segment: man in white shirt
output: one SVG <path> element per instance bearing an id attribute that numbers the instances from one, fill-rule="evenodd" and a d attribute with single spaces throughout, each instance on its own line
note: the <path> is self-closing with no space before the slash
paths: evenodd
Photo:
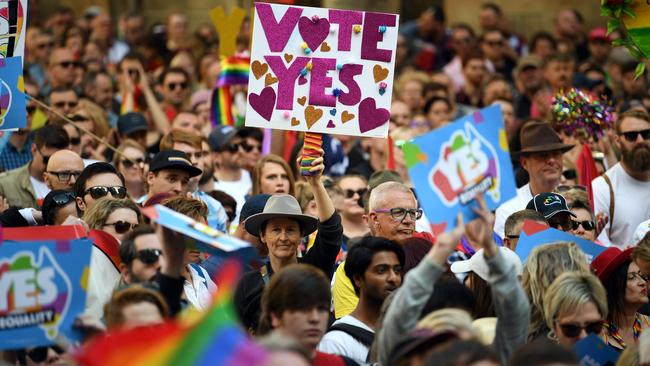
<path id="1" fill-rule="evenodd" d="M 539 121 L 530 121 L 523 126 L 520 134 L 521 150 L 515 153 L 519 158 L 521 165 L 529 174 L 529 183 L 518 189 L 516 197 L 509 200 L 499 206 L 496 211 L 494 231 L 503 239 L 504 231 L 505 220 L 513 213 L 525 209 L 527 204 L 534 196 L 543 192 L 552 192 L 559 185 L 562 172 L 562 154 L 570 150 L 574 146 L 564 144 L 548 123 Z"/>
<path id="2" fill-rule="evenodd" d="M 615 126 L 616 131 L 615 142 L 622 154 L 621 161 L 608 170 L 605 174 L 593 180 L 592 184 L 594 203 L 594 213 L 599 214 L 606 214 L 609 218 L 608 222 L 598 237 L 603 244 L 617 246 L 622 248 L 634 244 L 633 239 L 634 231 L 640 223 L 650 218 L 650 116 L 646 112 L 631 110 L 620 115 Z"/>
<path id="3" fill-rule="evenodd" d="M 242 147 L 243 140 L 239 135 L 237 129 L 231 126 L 217 126 L 210 134 L 208 140 L 211 147 L 214 164 L 214 189 L 223 191 L 233 197 L 237 201 L 236 216 L 232 222 L 238 222 L 239 213 L 245 202 L 245 198 L 252 187 L 252 182 L 249 172 L 241 168 L 240 163 L 243 152 Z"/>
<path id="4" fill-rule="evenodd" d="M 382 237 L 364 237 L 349 250 L 344 267 L 347 276 L 351 279 L 355 291 L 359 298 L 358 305 L 352 313 L 336 321 L 322 339 L 318 346 L 318 350 L 325 353 L 336 354 L 348 357 L 362 364 L 366 363 L 375 332 L 379 325 L 378 323 L 381 307 L 386 297 L 401 285 L 404 261 L 404 251 L 400 245 L 393 241 Z"/>

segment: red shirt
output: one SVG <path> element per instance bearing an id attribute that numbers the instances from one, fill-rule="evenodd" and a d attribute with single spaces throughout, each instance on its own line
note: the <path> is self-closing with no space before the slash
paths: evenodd
<path id="1" fill-rule="evenodd" d="M 342 357 L 338 355 L 334 355 L 320 352 L 316 351 L 313 361 L 312 366 L 345 366 L 346 364 Z"/>

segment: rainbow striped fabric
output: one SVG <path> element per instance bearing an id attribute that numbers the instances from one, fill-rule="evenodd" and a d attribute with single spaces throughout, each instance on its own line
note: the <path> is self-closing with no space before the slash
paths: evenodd
<path id="1" fill-rule="evenodd" d="M 89 342 L 76 357 L 80 365 L 97 366 L 192 366 L 196 365 L 231 366 L 262 365 L 266 360 L 266 352 L 249 339 L 241 327 L 237 324 L 232 299 L 240 271 L 241 265 L 235 261 L 226 262 L 217 279 L 218 290 L 214 297 L 212 306 L 203 313 L 197 313 L 156 326 L 137 328 L 130 330 L 113 332 Z"/>
<path id="2" fill-rule="evenodd" d="M 221 71 L 217 82 L 216 87 L 213 91 L 211 101 L 211 115 L 212 125 L 236 125 L 236 118 L 233 112 L 233 102 L 230 87 L 234 85 L 248 85 L 248 80 L 250 59 L 245 57 L 231 56 L 221 60 Z"/>

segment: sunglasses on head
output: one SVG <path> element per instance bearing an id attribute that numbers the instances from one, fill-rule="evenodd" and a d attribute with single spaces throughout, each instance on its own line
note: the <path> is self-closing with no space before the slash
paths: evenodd
<path id="1" fill-rule="evenodd" d="M 147 265 L 151 265 L 157 263 L 159 259 L 159 258 L 162 254 L 162 251 L 158 249 L 148 248 L 150 249 L 143 249 L 138 251 L 137 254 L 137 258 L 142 262 Z"/>
<path id="2" fill-rule="evenodd" d="M 598 321 L 585 323 L 584 325 L 573 323 L 562 323 L 558 324 L 564 336 L 570 338 L 574 338 L 578 337 L 581 333 L 583 329 L 589 334 L 600 334 L 603 328 L 604 324 L 604 320 L 600 320 Z"/>
<path id="3" fill-rule="evenodd" d="M 177 82 L 172 82 L 168 84 L 167 83 L 167 88 L 171 90 L 176 90 L 177 88 L 177 87 L 181 89 L 182 90 L 186 89 L 188 85 L 187 82 L 181 82 L 175 83 Z"/>
<path id="4" fill-rule="evenodd" d="M 35 363 L 41 363 L 47 360 L 48 351 L 51 347 L 57 354 L 61 355 L 65 352 L 60 346 L 55 345 L 48 347 L 38 347 L 33 349 L 26 352 L 26 355 Z"/>
<path id="5" fill-rule="evenodd" d="M 625 132 L 619 133 L 629 142 L 635 142 L 640 134 L 642 138 L 644 140 L 650 140 L 650 129 L 644 129 L 646 130 L 632 131 Z"/>
<path id="6" fill-rule="evenodd" d="M 142 158 L 139 158 L 135 159 L 127 160 L 129 159 L 123 159 L 120 161 L 123 166 L 128 169 L 133 167 L 134 165 L 138 168 L 140 168 L 144 163 L 144 159 Z"/>
<path id="7" fill-rule="evenodd" d="M 98 199 L 106 196 L 110 193 L 113 198 L 125 198 L 127 193 L 126 188 L 121 186 L 94 186 L 96 187 L 91 187 L 84 191 L 84 195 L 90 194 L 93 199 Z"/>
<path id="8" fill-rule="evenodd" d="M 365 188 L 357 190 L 346 189 L 345 192 L 345 197 L 348 198 L 353 198 L 356 193 L 359 197 L 363 197 L 366 193 L 368 190 Z"/>
<path id="9" fill-rule="evenodd" d="M 105 223 L 104 226 L 114 226 L 115 230 L 118 234 L 124 234 L 138 226 L 138 224 L 134 224 L 121 220 L 119 220 L 113 223 Z"/>
<path id="10" fill-rule="evenodd" d="M 572 222 L 572 229 L 575 230 L 581 225 L 585 231 L 591 231 L 595 229 L 595 225 L 593 221 L 588 220 L 582 221 L 571 220 Z"/>

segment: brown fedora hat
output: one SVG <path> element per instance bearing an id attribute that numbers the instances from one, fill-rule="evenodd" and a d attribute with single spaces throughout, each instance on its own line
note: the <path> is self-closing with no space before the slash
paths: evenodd
<path id="1" fill-rule="evenodd" d="M 566 152 L 573 148 L 574 145 L 564 144 L 557 133 L 551 128 L 550 124 L 542 121 L 530 121 L 523 126 L 520 133 L 521 150 L 514 153 L 518 156 L 533 153 L 556 151 Z"/>

